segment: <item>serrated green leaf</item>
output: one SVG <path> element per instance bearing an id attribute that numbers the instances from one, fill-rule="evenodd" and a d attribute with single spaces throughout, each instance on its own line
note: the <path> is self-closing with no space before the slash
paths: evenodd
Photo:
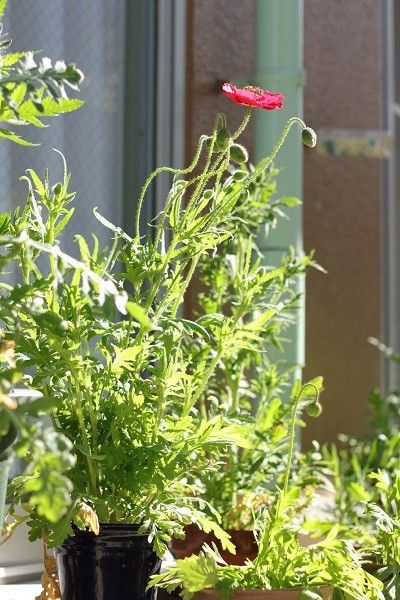
<path id="1" fill-rule="evenodd" d="M 268 309 L 263 313 L 256 318 L 256 319 L 249 323 L 246 323 L 245 328 L 247 330 L 254 330 L 258 331 L 261 330 L 264 324 L 277 314 L 277 310 L 275 309 Z"/>
<path id="2" fill-rule="evenodd" d="M 18 62 L 27 55 L 27 52 L 17 52 L 15 53 L 11 53 L 4 56 L 0 58 L 0 65 L 3 67 L 8 67 L 12 66 Z"/>
<path id="3" fill-rule="evenodd" d="M 55 235 L 58 236 L 65 228 L 74 214 L 75 208 L 71 208 L 57 224 L 55 230 Z M 94 260 L 96 260 L 96 257 L 94 257 Z"/>
<path id="4" fill-rule="evenodd" d="M 45 186 L 35 171 L 31 169 L 28 169 L 27 172 L 29 175 L 33 183 L 38 194 L 43 198 L 46 194 L 46 190 Z"/>
<path id="5" fill-rule="evenodd" d="M 115 357 L 111 365 L 111 372 L 118 374 L 122 373 L 125 370 L 131 370 L 134 368 L 129 363 L 135 360 L 140 351 L 140 346 L 134 346 L 126 348 L 121 349 L 115 346 L 114 349 L 115 353 Z"/>
<path id="6" fill-rule="evenodd" d="M 35 144 L 28 141 L 24 139 L 20 136 L 18 135 L 14 132 L 0 128 L 0 139 L 7 139 L 7 140 L 22 146 L 30 147 L 37 146 L 40 144 Z"/>
<path id="7" fill-rule="evenodd" d="M 21 120 L 33 118 L 40 119 L 44 117 L 54 117 L 77 110 L 85 103 L 81 100 L 75 99 L 68 99 L 62 98 L 57 100 L 51 97 L 44 97 L 41 101 L 42 110 L 38 110 L 37 106 L 31 99 L 27 100 L 20 105 L 18 109 L 18 115 Z"/>
<path id="8" fill-rule="evenodd" d="M 18 108 L 22 102 L 25 96 L 27 89 L 27 84 L 25 83 L 21 83 L 17 85 L 16 85 L 13 90 L 10 96 L 12 101 L 18 111 Z"/>
<path id="9" fill-rule="evenodd" d="M 126 305 L 126 309 L 133 319 L 139 323 L 143 329 L 148 330 L 152 328 L 152 324 L 146 313 L 143 308 L 139 305 L 129 300 Z"/>
<path id="10" fill-rule="evenodd" d="M 176 566 L 184 588 L 189 592 L 195 592 L 204 589 L 216 588 L 215 587 L 218 581 L 218 575 L 214 559 L 213 558 L 202 553 L 197 556 L 194 555 L 184 560 L 176 560 Z"/>
<path id="11" fill-rule="evenodd" d="M 290 207 L 294 207 L 302 204 L 301 200 L 295 197 L 284 197 L 280 199 L 280 203 L 285 206 Z"/>
<path id="12" fill-rule="evenodd" d="M 223 530 L 216 522 L 206 517 L 201 517 L 197 519 L 197 522 L 201 528 L 205 533 L 210 533 L 211 531 L 220 542 L 223 549 L 233 554 L 236 554 L 236 549 L 233 543 L 232 543 L 230 535 Z"/>
<path id="13" fill-rule="evenodd" d="M 0 19 L 1 19 L 6 9 L 7 5 L 7 0 L 0 0 Z"/>

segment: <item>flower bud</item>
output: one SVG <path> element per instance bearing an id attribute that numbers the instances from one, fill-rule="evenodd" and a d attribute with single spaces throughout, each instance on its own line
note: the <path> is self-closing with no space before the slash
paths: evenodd
<path id="1" fill-rule="evenodd" d="M 223 151 L 228 147 L 230 139 L 230 135 L 228 130 L 226 128 L 222 128 L 224 129 L 220 129 L 217 133 L 216 142 L 216 149 L 219 151 Z"/>
<path id="2" fill-rule="evenodd" d="M 248 155 L 247 151 L 242 145 L 238 144 L 233 144 L 230 149 L 230 153 L 231 159 L 235 162 L 240 164 L 248 161 Z"/>
<path id="3" fill-rule="evenodd" d="M 320 402 L 319 401 L 315 401 L 307 406 L 306 410 L 308 415 L 311 417 L 319 417 L 322 412 L 322 406 Z"/>
<path id="4" fill-rule="evenodd" d="M 53 190 L 52 190 L 54 195 L 56 196 L 60 194 L 62 190 L 62 184 L 60 183 L 58 183 L 53 186 Z"/>
<path id="5" fill-rule="evenodd" d="M 315 132 L 312 128 L 308 127 L 307 127 L 302 130 L 302 140 L 304 145 L 308 147 L 313 148 L 316 146 L 317 142 L 317 136 Z"/>

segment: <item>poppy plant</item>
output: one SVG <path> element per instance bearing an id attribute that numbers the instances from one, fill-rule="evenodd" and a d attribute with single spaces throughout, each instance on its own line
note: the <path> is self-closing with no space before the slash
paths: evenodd
<path id="1" fill-rule="evenodd" d="M 243 88 L 239 88 L 229 83 L 224 83 L 222 87 L 222 93 L 238 104 L 250 107 L 260 108 L 268 110 L 281 109 L 283 106 L 284 96 L 279 93 L 273 93 L 254 86 L 247 86 Z"/>

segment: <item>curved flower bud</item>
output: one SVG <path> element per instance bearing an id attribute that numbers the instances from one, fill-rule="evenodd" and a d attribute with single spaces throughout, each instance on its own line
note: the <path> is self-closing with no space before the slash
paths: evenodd
<path id="1" fill-rule="evenodd" d="M 230 153 L 231 159 L 235 162 L 240 164 L 244 163 L 248 161 L 248 154 L 246 148 L 239 144 L 232 144 L 230 148 Z"/>
<path id="2" fill-rule="evenodd" d="M 230 135 L 228 129 L 224 128 L 218 131 L 216 139 L 216 144 L 217 150 L 222 151 L 223 151 L 228 147 L 230 139 Z"/>
<path id="3" fill-rule="evenodd" d="M 302 130 L 302 140 L 304 145 L 308 147 L 313 148 L 316 146 L 317 142 L 317 136 L 314 130 L 310 127 L 307 127 Z"/>
<path id="4" fill-rule="evenodd" d="M 319 417 L 322 412 L 322 406 L 321 404 L 318 400 L 308 405 L 306 409 L 307 413 L 310 417 Z"/>

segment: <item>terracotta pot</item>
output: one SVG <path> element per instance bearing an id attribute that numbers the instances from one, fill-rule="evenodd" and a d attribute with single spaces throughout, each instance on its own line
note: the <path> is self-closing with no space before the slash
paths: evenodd
<path id="1" fill-rule="evenodd" d="M 235 592 L 231 598 L 231 600 L 297 600 L 301 591 L 298 587 L 294 589 L 264 590 L 254 589 L 242 590 Z M 213 589 L 207 589 L 195 594 L 194 600 L 220 600 L 217 591 Z M 332 600 L 332 588 L 328 586 L 322 586 L 318 590 L 324 600 Z"/>
<path id="2" fill-rule="evenodd" d="M 210 544 L 215 543 L 222 557 L 228 564 L 237 565 L 244 565 L 247 559 L 253 560 L 257 555 L 257 545 L 252 531 L 242 530 L 227 530 L 231 537 L 232 541 L 236 548 L 236 554 L 223 550 L 219 540 L 212 533 L 206 534 L 195 525 L 187 525 L 185 529 L 186 536 L 184 540 L 173 539 L 171 543 L 171 552 L 176 559 L 182 559 L 199 553 L 204 543 Z"/>
<path id="3" fill-rule="evenodd" d="M 208 543 L 209 535 L 197 527 L 197 525 L 188 525 L 184 527 L 185 533 L 185 539 L 179 539 L 173 538 L 170 544 L 170 551 L 175 559 L 184 559 L 194 554 L 198 555 L 204 543 Z"/>

